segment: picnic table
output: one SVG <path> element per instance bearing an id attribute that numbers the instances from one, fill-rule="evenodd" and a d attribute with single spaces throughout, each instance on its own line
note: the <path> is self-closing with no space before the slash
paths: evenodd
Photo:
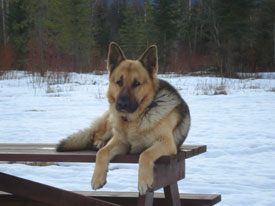
<path id="1" fill-rule="evenodd" d="M 185 160 L 200 154 L 206 152 L 206 145 L 183 145 L 176 155 L 164 156 L 160 158 L 155 162 L 154 171 L 154 180 L 152 190 L 141 196 L 137 193 L 133 192 L 112 192 L 90 191 L 69 191 L 32 181 L 0 172 L 0 206 L 4 205 L 7 206 L 9 205 L 24 206 L 28 205 L 33 206 L 47 206 L 52 205 L 65 206 L 113 206 L 117 205 L 126 206 L 131 206 L 135 205 L 142 206 L 150 206 L 154 205 L 161 206 L 192 206 L 208 206 L 213 205 L 221 201 L 221 195 L 217 194 L 191 194 L 179 193 L 177 182 L 185 177 Z M 65 152 L 55 152 L 56 144 L 0 144 L 0 161 L 27 162 L 95 162 L 96 158 L 96 151 Z M 138 164 L 139 155 L 132 155 L 117 155 L 110 163 L 129 163 Z M 155 193 L 155 191 L 161 188 L 164 188 L 164 193 Z"/>

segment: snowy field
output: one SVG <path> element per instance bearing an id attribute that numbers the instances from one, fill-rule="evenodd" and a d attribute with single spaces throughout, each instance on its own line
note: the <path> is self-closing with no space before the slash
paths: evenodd
<path id="1" fill-rule="evenodd" d="M 275 75 L 271 73 L 261 74 L 262 79 L 253 78 L 247 79 L 224 79 L 213 77 L 198 77 L 171 75 L 159 76 L 174 85 L 179 91 L 190 107 L 192 119 L 191 130 L 185 144 L 207 144 L 208 152 L 187 160 L 187 171 L 186 178 L 179 182 L 180 192 L 193 193 L 217 193 L 222 194 L 222 201 L 219 206 L 234 206 L 238 205 L 247 206 L 275 206 Z M 43 78 L 22 72 L 11 72 L 0 77 L 0 143 L 57 143 L 68 135 L 88 126 L 93 119 L 104 112 L 108 106 L 105 96 L 108 82 L 107 75 L 81 74 L 70 73 L 65 75 L 49 74 L 47 78 Z M 69 190 L 90 190 L 90 180 L 94 168 L 94 164 L 61 163 L 57 165 L 39 167 L 22 164 L 9 164 L 3 161 L 0 165 L 0 171 Z M 125 164 L 111 164 L 106 186 L 101 190 L 108 191 L 130 191 L 137 192 L 137 165 Z M 227 95 L 212 95 L 220 91 L 226 91 Z"/>

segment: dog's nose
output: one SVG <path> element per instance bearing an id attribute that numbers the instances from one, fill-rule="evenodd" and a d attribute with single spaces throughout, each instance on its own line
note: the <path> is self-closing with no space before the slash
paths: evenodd
<path id="1" fill-rule="evenodd" d="M 129 109 L 130 105 L 130 99 L 127 97 L 124 96 L 119 98 L 117 103 L 116 105 L 116 109 L 121 112 L 128 112 L 130 108 Z"/>

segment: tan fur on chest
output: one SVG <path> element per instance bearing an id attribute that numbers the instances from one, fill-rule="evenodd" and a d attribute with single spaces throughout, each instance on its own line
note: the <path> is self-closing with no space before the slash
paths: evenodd
<path id="1" fill-rule="evenodd" d="M 120 141 L 124 142 L 129 145 L 129 153 L 140 153 L 152 145 L 155 140 L 154 135 L 150 135 L 152 134 L 151 130 L 141 130 L 139 126 L 139 121 L 128 122 L 123 120 L 115 121 L 115 122 L 113 126 L 113 130 L 114 136 L 116 136 Z"/>
<path id="2" fill-rule="evenodd" d="M 172 133 L 177 126 L 180 120 L 177 109 L 175 109 L 164 117 L 157 123 L 144 127 L 141 120 L 130 122 L 126 121 L 122 119 L 118 116 L 116 121 L 112 122 L 114 123 L 113 128 L 114 136 L 118 137 L 122 141 L 130 145 L 129 153 L 140 153 L 150 147 L 156 142 L 160 141 L 164 141 L 168 138 L 173 139 L 173 135 Z"/>

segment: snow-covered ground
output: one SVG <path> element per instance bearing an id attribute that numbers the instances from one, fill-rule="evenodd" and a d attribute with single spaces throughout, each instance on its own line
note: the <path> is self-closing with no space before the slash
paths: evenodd
<path id="1" fill-rule="evenodd" d="M 237 205 L 248 206 L 275 206 L 275 77 L 274 73 L 261 74 L 265 79 L 224 79 L 213 77 L 198 77 L 173 75 L 161 75 L 160 77 L 172 83 L 179 91 L 189 105 L 192 117 L 192 127 L 186 142 L 190 144 L 205 144 L 209 147 L 207 153 L 198 156 L 187 160 L 187 174 L 185 179 L 179 182 L 180 192 L 193 193 L 222 193 L 222 201 L 219 206 L 233 206 Z M 0 143 L 56 143 L 70 134 L 88 126 L 93 119 L 104 112 L 108 106 L 105 96 L 108 82 L 107 75 L 81 74 L 72 73 L 65 75 L 50 74 L 47 79 L 21 72 L 11 72 L 0 77 Z M 40 167 L 21 164 L 10 164 L 0 162 L 0 171 L 70 190 L 90 190 L 90 180 L 95 164 L 69 163 Z M 106 186 L 101 190 L 110 191 L 137 191 L 137 165 L 125 164 L 111 164 Z M 226 90 L 227 95 L 212 95 L 216 92 Z"/>

